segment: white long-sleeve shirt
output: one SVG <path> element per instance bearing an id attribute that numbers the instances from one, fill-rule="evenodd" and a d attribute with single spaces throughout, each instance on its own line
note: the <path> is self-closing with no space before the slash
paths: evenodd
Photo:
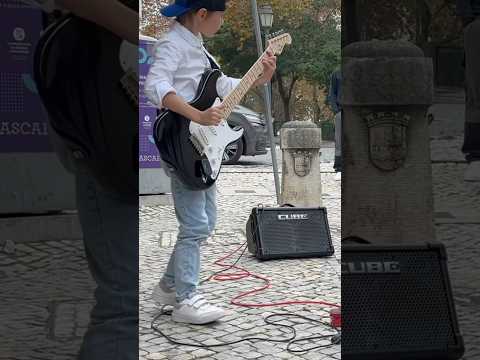
<path id="1" fill-rule="evenodd" d="M 189 102 L 194 99 L 203 73 L 211 66 L 206 54 L 207 53 L 212 60 L 215 61 L 204 47 L 201 35 L 196 36 L 190 31 L 178 22 L 175 22 L 170 29 L 155 45 L 153 51 L 154 60 L 151 66 L 145 82 L 144 90 L 146 95 L 151 102 L 159 108 L 163 108 L 163 100 L 166 95 L 172 92 L 180 96 L 187 102 Z M 239 83 L 240 79 L 233 78 L 222 75 L 217 82 L 217 92 L 220 98 L 227 96 Z"/>

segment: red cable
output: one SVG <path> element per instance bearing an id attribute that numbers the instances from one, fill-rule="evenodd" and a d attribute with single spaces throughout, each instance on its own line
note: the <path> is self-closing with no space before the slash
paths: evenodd
<path id="1" fill-rule="evenodd" d="M 250 277 L 259 279 L 265 282 L 264 286 L 260 288 L 241 293 L 233 298 L 231 300 L 231 304 L 244 307 L 267 307 L 287 305 L 306 305 L 308 304 L 323 305 L 331 307 L 340 308 L 340 305 L 323 301 L 305 300 L 296 300 L 272 303 L 243 303 L 237 300 L 249 295 L 263 291 L 271 287 L 271 283 L 268 278 L 249 272 L 248 270 L 234 265 L 224 264 L 222 262 L 230 257 L 241 249 L 246 244 L 243 244 L 235 250 L 227 255 L 215 261 L 214 264 L 220 266 L 239 270 L 241 272 L 212 275 L 209 279 L 213 279 L 219 281 L 224 281 L 237 280 Z"/>

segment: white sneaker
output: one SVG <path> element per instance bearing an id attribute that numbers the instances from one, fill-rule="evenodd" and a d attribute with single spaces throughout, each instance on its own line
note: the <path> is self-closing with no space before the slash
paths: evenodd
<path id="1" fill-rule="evenodd" d="M 192 297 L 192 298 L 184 300 L 176 305 L 172 313 L 172 320 L 176 322 L 194 324 L 198 324 L 196 325 L 211 323 L 221 318 L 227 314 L 222 308 L 210 305 L 201 295 L 197 294 Z"/>
<path id="2" fill-rule="evenodd" d="M 176 303 L 176 293 L 174 288 L 172 289 L 166 289 L 165 287 L 161 287 L 158 283 L 157 284 L 153 290 L 152 294 L 152 298 L 157 305 L 170 305 L 174 306 Z"/>
<path id="3" fill-rule="evenodd" d="M 480 182 L 480 161 L 472 161 L 468 166 L 464 174 L 464 181 L 475 182 Z"/>
<path id="4" fill-rule="evenodd" d="M 340 172 L 336 172 L 335 175 L 335 179 L 336 181 L 340 181 L 341 179 L 341 177 L 342 173 Z"/>

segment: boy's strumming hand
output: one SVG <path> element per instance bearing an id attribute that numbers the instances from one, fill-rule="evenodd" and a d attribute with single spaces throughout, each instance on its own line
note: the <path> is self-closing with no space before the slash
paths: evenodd
<path id="1" fill-rule="evenodd" d="M 266 54 L 262 60 L 262 64 L 264 69 L 263 74 L 255 81 L 254 86 L 257 86 L 262 85 L 270 81 L 276 69 L 276 56 L 269 50 L 268 49 Z"/>
<path id="2" fill-rule="evenodd" d="M 171 92 L 164 96 L 163 101 L 163 106 L 168 109 L 185 117 L 196 123 L 207 126 L 218 125 L 224 118 L 224 114 L 225 110 L 223 104 L 211 108 L 204 111 L 199 110 L 185 102 L 185 100 L 174 92 Z"/>
<path id="3" fill-rule="evenodd" d="M 223 120 L 224 116 L 224 110 L 225 110 L 223 105 L 218 105 L 220 106 L 215 106 L 208 109 L 204 111 L 199 112 L 197 119 L 192 119 L 193 121 L 206 126 L 217 125 Z"/>

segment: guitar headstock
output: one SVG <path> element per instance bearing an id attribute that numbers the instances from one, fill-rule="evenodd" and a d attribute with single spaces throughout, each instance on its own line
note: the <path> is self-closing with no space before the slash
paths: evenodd
<path id="1" fill-rule="evenodd" d="M 292 39 L 290 34 L 289 33 L 285 33 L 283 31 L 272 34 L 272 38 L 268 39 L 268 45 L 269 49 L 273 51 L 275 55 L 281 54 L 282 53 L 285 46 L 285 45 L 289 45 L 292 43 Z"/>

